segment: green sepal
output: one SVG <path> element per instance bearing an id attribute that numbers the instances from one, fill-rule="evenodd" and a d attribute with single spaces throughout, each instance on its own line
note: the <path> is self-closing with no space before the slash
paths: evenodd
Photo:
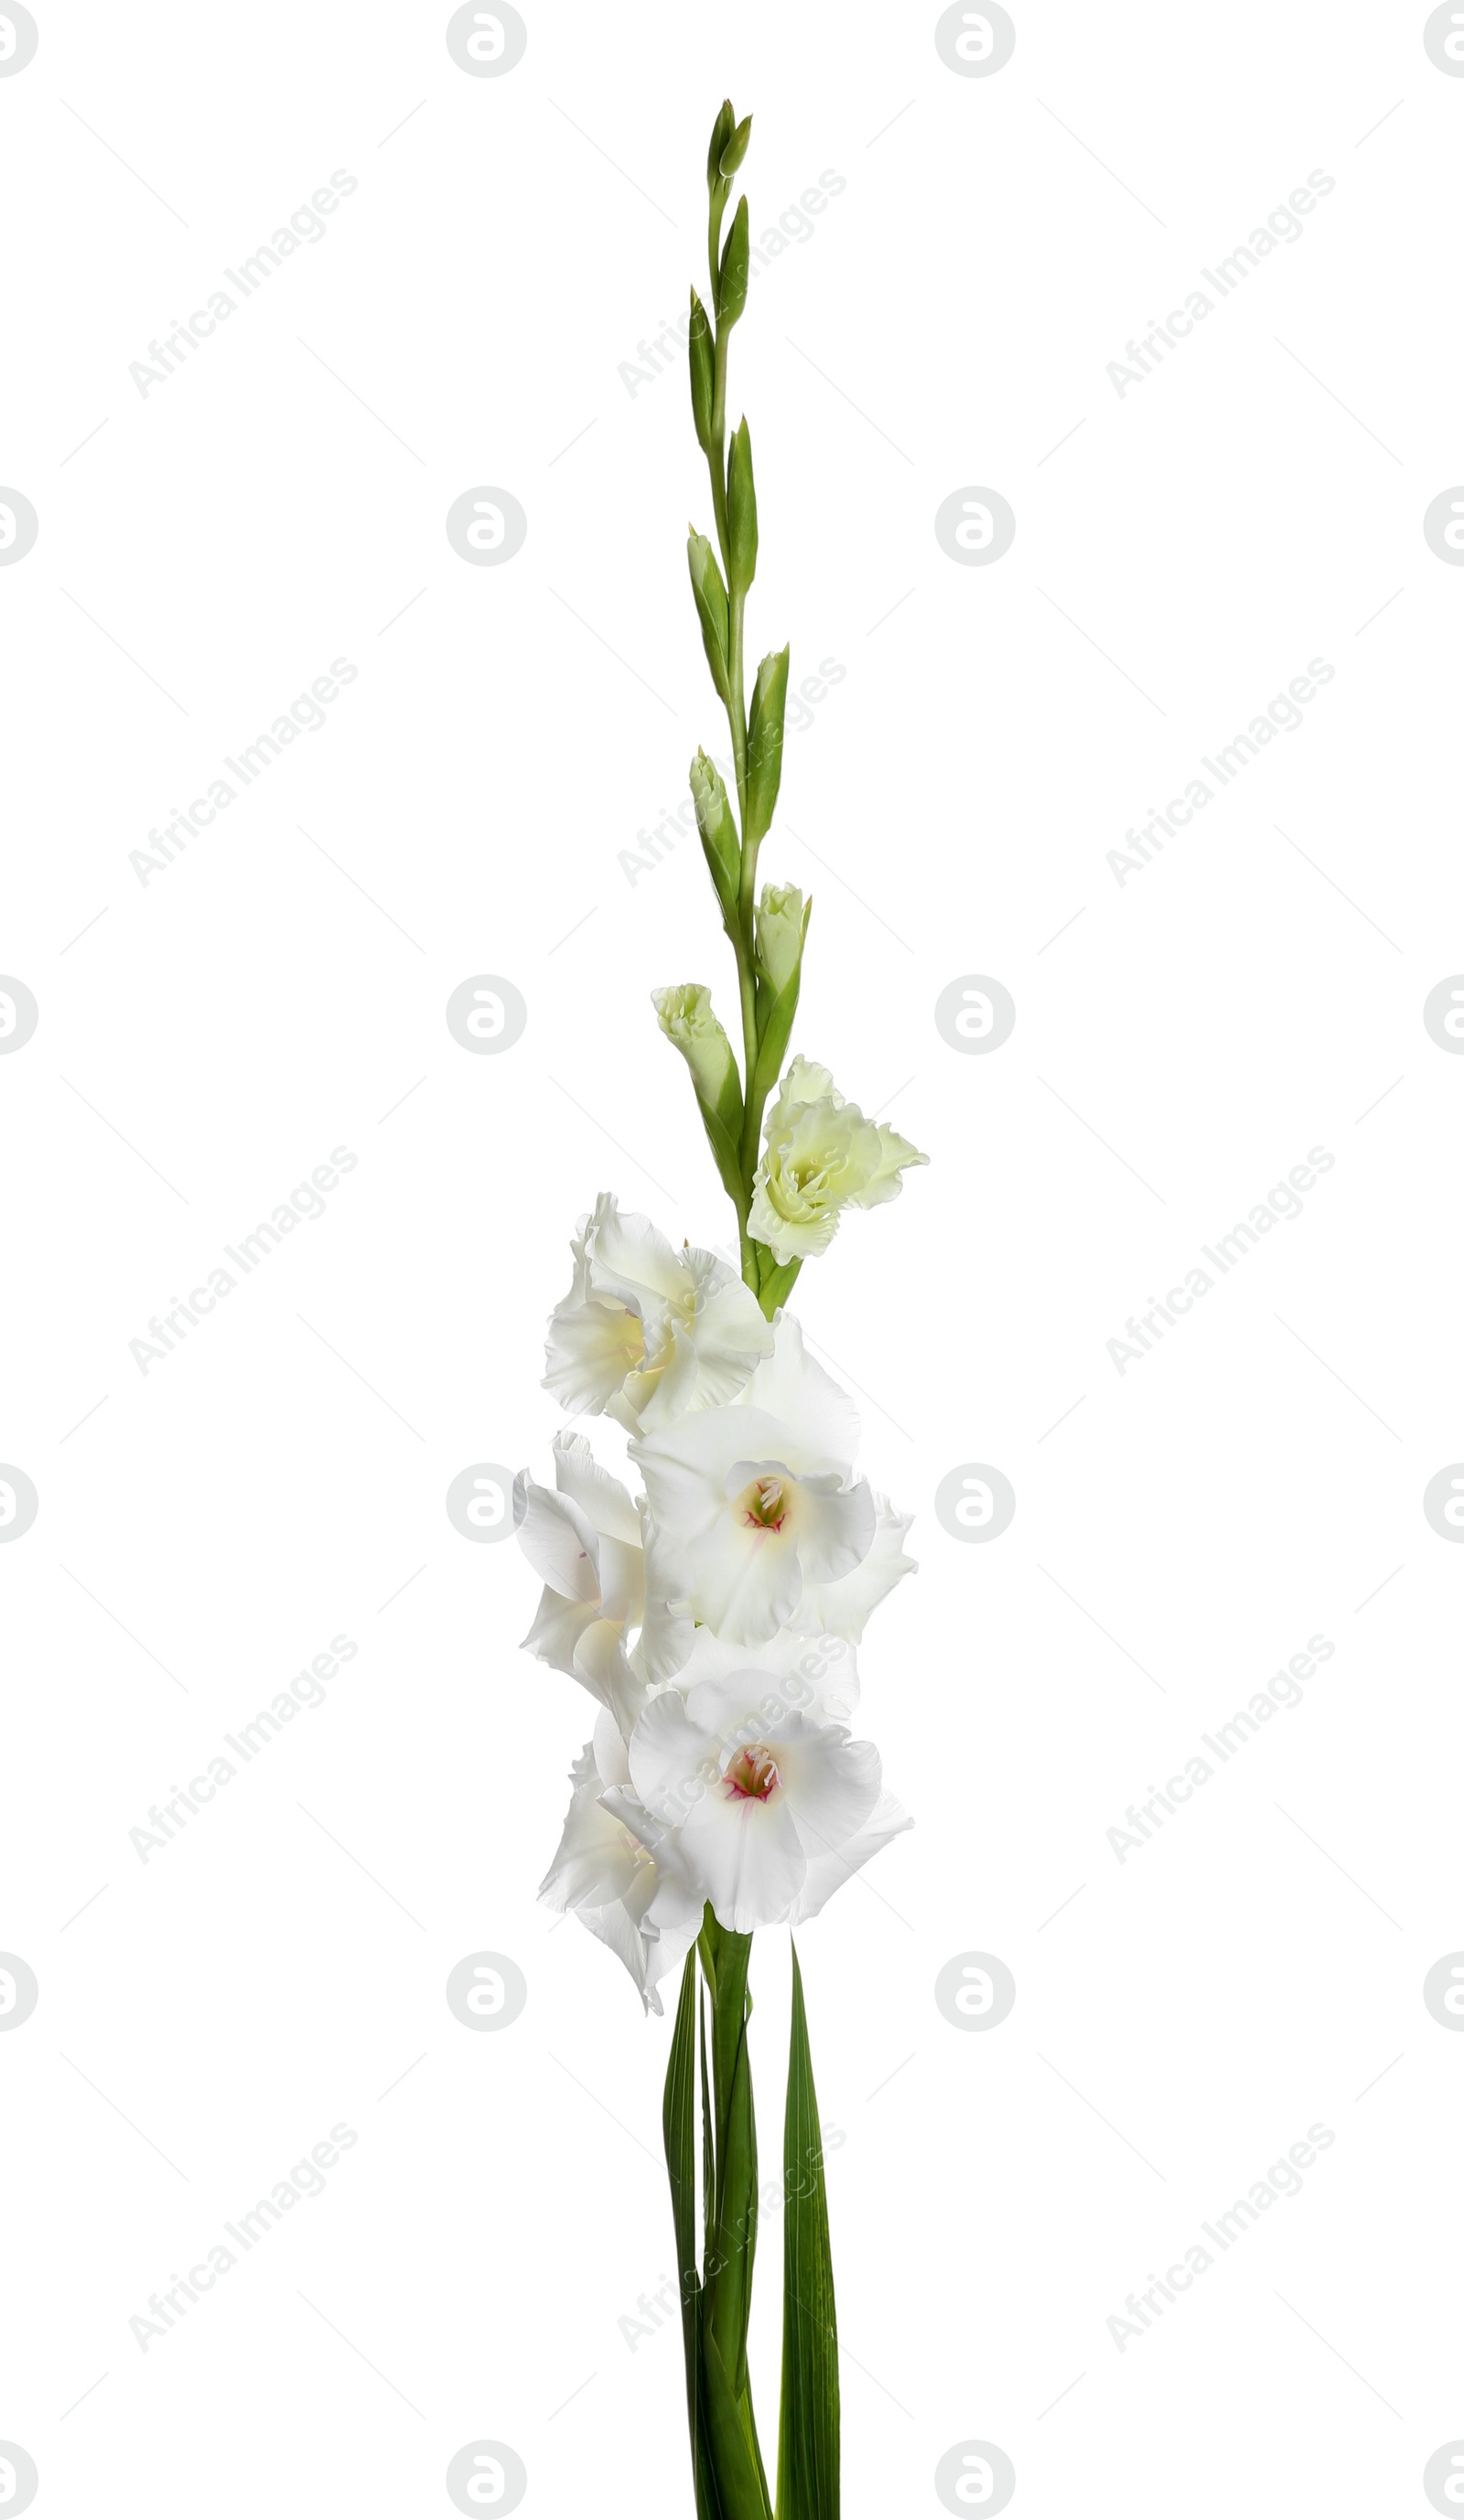
<path id="1" fill-rule="evenodd" d="M 755 1240 L 753 1246 L 759 1273 L 758 1299 L 765 1318 L 770 1320 L 778 1307 L 786 1302 L 802 1265 L 801 1257 L 780 1265 L 769 1247 Z"/>
<path id="2" fill-rule="evenodd" d="M 799 1004 L 802 953 L 805 945 L 812 899 L 804 905 L 798 963 L 781 990 L 774 994 L 760 978 L 757 985 L 757 1016 L 759 1040 L 752 1097 L 755 1102 L 764 1101 L 778 1082 Z"/>
<path id="3" fill-rule="evenodd" d="M 790 651 L 787 646 L 780 652 L 764 656 L 758 667 L 749 722 L 747 793 L 745 840 L 754 845 L 764 836 L 772 822 L 780 788 Z"/>
<path id="4" fill-rule="evenodd" d="M 730 182 L 740 168 L 746 156 L 750 140 L 753 118 L 750 113 L 737 125 L 721 154 L 719 161 L 719 173 L 723 181 Z"/>
<path id="5" fill-rule="evenodd" d="M 741 846 L 729 797 L 718 771 L 705 752 L 700 750 L 691 765 L 689 777 L 701 841 L 716 896 L 729 931 L 735 932 L 741 871 Z"/>
<path id="6" fill-rule="evenodd" d="M 740 318 L 745 308 L 749 282 L 750 247 L 748 202 L 745 195 L 738 202 L 722 252 L 717 289 L 718 330 L 729 330 Z"/>
<path id="7" fill-rule="evenodd" d="M 777 2520 L 840 2520 L 840 2396 L 837 2325 L 822 2148 L 800 1965 L 793 1950 L 793 1996 L 784 2148 L 784 2326 L 777 2484 Z"/>
<path id="8" fill-rule="evenodd" d="M 740 1152 L 741 1119 L 741 1098 L 739 1092 L 736 1117 L 730 1121 L 719 1112 L 713 1111 L 698 1097 L 698 1105 L 707 1137 L 722 1183 L 741 1216 L 746 1207 L 746 1193 L 742 1176 Z"/>
<path id="9" fill-rule="evenodd" d="M 714 190 L 721 178 L 721 158 L 733 137 L 736 126 L 736 117 L 730 100 L 724 100 L 715 119 L 709 143 L 707 169 L 707 179 L 709 190 Z"/>
<path id="10" fill-rule="evenodd" d="M 730 687 L 728 661 L 728 596 L 709 539 L 690 527 L 688 541 L 688 566 L 709 667 L 719 698 L 730 707 Z"/>
<path id="11" fill-rule="evenodd" d="M 730 586 L 733 593 L 746 595 L 755 580 L 757 552 L 757 517 L 750 432 L 745 416 L 739 423 L 729 447 L 727 496 Z"/>
<path id="12" fill-rule="evenodd" d="M 691 396 L 695 431 L 701 450 L 709 455 L 713 446 L 712 418 L 714 394 L 714 353 L 710 323 L 696 290 L 693 286 L 690 292 L 690 326 L 688 341 Z"/>

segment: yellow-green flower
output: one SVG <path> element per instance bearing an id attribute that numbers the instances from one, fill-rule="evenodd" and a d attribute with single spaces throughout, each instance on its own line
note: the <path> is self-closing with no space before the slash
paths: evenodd
<path id="1" fill-rule="evenodd" d="M 836 1091 L 828 1069 L 796 1056 L 768 1113 L 762 1158 L 755 1179 L 749 1222 L 750 1234 L 770 1248 L 780 1265 L 820 1255 L 834 1238 L 841 1211 L 847 1206 L 867 1208 L 893 1198 L 899 1191 L 901 1170 L 930 1160 L 891 1127 L 871 1120 Z"/>

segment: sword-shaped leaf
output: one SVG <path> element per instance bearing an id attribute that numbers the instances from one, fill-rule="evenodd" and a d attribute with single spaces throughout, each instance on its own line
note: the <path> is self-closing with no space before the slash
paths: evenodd
<path id="1" fill-rule="evenodd" d="M 793 1999 L 785 2138 L 784 2330 L 776 2520 L 840 2520 L 840 2403 L 837 2329 L 822 2149 L 800 1967 L 793 1952 Z"/>

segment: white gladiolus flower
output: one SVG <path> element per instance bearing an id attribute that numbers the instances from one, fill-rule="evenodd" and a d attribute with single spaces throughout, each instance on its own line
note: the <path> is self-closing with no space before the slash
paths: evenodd
<path id="1" fill-rule="evenodd" d="M 631 1736 L 627 1758 L 634 1791 L 648 1814 L 678 1833 L 678 1858 L 725 1929 L 742 1933 L 817 1911 L 836 1885 L 906 1822 L 896 1807 L 883 1802 L 879 1753 L 827 1716 L 787 1705 L 786 1676 L 750 1668 L 664 1691 L 646 1706 Z"/>
<path id="2" fill-rule="evenodd" d="M 898 1194 L 901 1170 L 930 1160 L 890 1126 L 872 1121 L 835 1090 L 830 1071 L 800 1057 L 793 1058 L 766 1118 L 763 1155 L 755 1182 L 748 1231 L 772 1250 L 779 1265 L 822 1254 L 832 1241 L 844 1207 L 869 1208 Z"/>
<path id="3" fill-rule="evenodd" d="M 902 1547 L 909 1523 L 853 1473 L 860 1429 L 854 1403 L 805 1351 L 799 1323 L 785 1312 L 769 1327 L 750 1290 L 710 1253 L 674 1248 L 647 1222 L 604 1195 L 574 1240 L 575 1282 L 550 1324 L 548 1384 L 566 1404 L 617 1417 L 647 1491 L 639 1500 L 596 1462 L 585 1438 L 567 1429 L 554 1439 L 555 1487 L 520 1475 L 514 1490 L 518 1539 L 544 1585 L 526 1648 L 581 1684 L 600 1704 L 594 1736 L 573 1769 L 572 1805 L 541 1897 L 579 1919 L 621 1958 L 649 2010 L 662 2011 L 659 1982 L 686 1959 L 708 1904 L 728 1931 L 812 1918 L 838 1887 L 911 1822 L 883 1785 L 878 1751 L 848 1732 L 860 1693 L 854 1647 L 874 1607 L 912 1565 Z"/>
<path id="4" fill-rule="evenodd" d="M 806 1578 L 793 1624 L 804 1637 L 836 1637 L 859 1642 L 870 1615 L 905 1574 L 917 1571 L 917 1562 L 904 1553 L 903 1541 L 914 1516 L 895 1513 L 885 1498 L 874 1493 L 875 1520 L 874 1538 L 866 1556 L 848 1574 L 827 1581 Z"/>
<path id="5" fill-rule="evenodd" d="M 572 1288 L 550 1319 L 545 1384 L 569 1414 L 610 1414 L 632 1432 L 734 1398 L 758 1362 L 771 1353 L 772 1333 L 752 1291 L 733 1271 L 708 1251 L 686 1247 L 679 1253 L 644 1216 L 621 1213 L 613 1194 L 602 1194 L 572 1245 L 575 1265 Z"/>
<path id="6" fill-rule="evenodd" d="M 584 1437 L 564 1431 L 554 1441 L 556 1490 L 544 1489 L 521 1471 L 515 1483 L 515 1514 L 519 1543 L 544 1584 L 537 1613 L 523 1647 L 579 1682 L 628 1732 L 645 1698 L 645 1682 L 626 1657 L 627 1635 L 643 1625 L 646 1610 L 641 1517 L 626 1489 L 595 1462 Z"/>
<path id="7" fill-rule="evenodd" d="M 658 1981 L 682 1962 L 703 1922 L 704 1899 L 674 1863 L 658 1862 L 653 1845 L 673 1856 L 673 1840 L 624 1791 L 630 1780 L 624 1746 L 612 1716 L 602 1712 L 592 1738 L 572 1771 L 572 1795 L 559 1848 L 538 1896 L 552 1909 L 572 1912 L 624 1962 L 648 2011 L 663 2012 Z"/>
<path id="8" fill-rule="evenodd" d="M 852 1404 L 821 1368 L 804 1354 L 799 1324 L 787 1314 L 779 1316 L 773 1357 L 757 1368 L 736 1403 L 684 1418 L 632 1443 L 630 1453 L 643 1474 L 649 1500 L 648 1577 L 666 1601 L 734 1645 L 760 1645 L 800 1619 L 805 1589 L 816 1588 L 816 1623 L 833 1633 L 858 1634 L 868 1610 L 905 1568 L 887 1565 L 866 1598 L 838 1591 L 869 1557 L 877 1533 L 877 1508 L 866 1481 L 851 1478 L 859 1422 Z M 644 1660 L 650 1679 L 668 1680 L 680 1668 L 654 1639 Z"/>

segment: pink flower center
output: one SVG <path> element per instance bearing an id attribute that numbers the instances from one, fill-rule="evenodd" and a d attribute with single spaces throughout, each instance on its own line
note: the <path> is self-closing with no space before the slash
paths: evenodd
<path id="1" fill-rule="evenodd" d="M 771 1750 L 761 1745 L 751 1745 L 738 1752 L 725 1772 L 724 1780 L 732 1799 L 766 1801 L 782 1780 Z"/>
<path id="2" fill-rule="evenodd" d="M 755 1480 L 744 1496 L 743 1503 L 745 1521 L 749 1527 L 776 1531 L 780 1530 L 787 1511 L 787 1498 L 783 1480 L 775 1475 L 764 1475 Z"/>

